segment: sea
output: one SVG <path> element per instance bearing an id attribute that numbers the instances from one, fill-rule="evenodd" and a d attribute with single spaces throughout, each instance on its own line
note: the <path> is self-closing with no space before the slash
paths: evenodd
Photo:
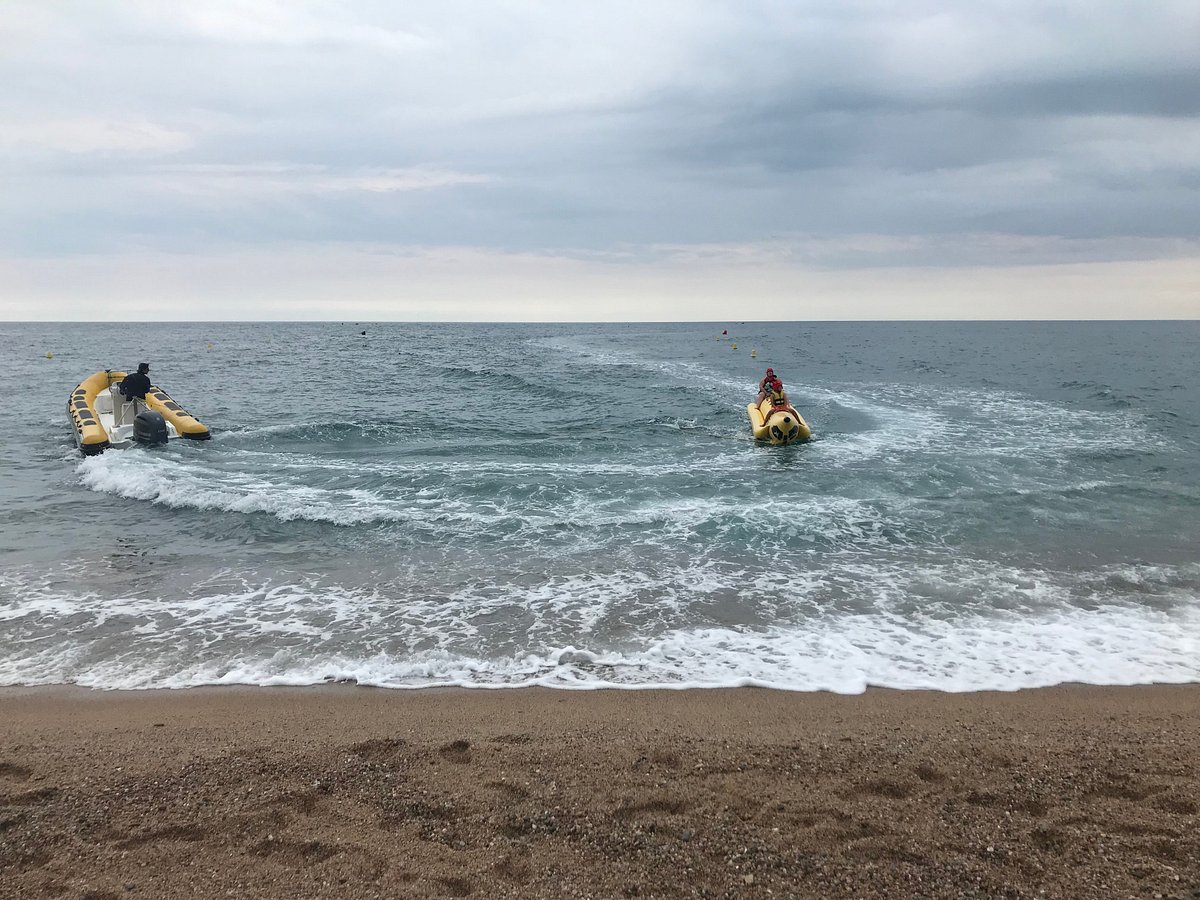
<path id="1" fill-rule="evenodd" d="M 704 688 L 740 685 L 856 693 L 870 686 L 948 691 L 1008 690 L 1075 682 L 1110 685 L 1200 682 L 1200 322 L 513 324 L 342 323 L 0 324 L 0 354 L 11 377 L 0 424 L 0 685 L 72 684 L 112 690 L 347 682 L 384 687 Z M 65 405 L 76 384 L 97 370 L 130 368 L 148 361 L 153 380 L 212 430 L 212 440 L 81 456 L 73 441 Z M 770 447 L 752 440 L 745 409 L 769 364 L 815 433 L 805 445 Z"/>

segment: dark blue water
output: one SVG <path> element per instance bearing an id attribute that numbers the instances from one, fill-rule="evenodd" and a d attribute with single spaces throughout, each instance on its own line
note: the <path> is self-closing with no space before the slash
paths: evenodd
<path id="1" fill-rule="evenodd" d="M 14 376 L 0 435 L 0 684 L 71 683 L 111 687 L 302 683 L 344 678 L 388 686 L 549 684 L 569 687 L 761 684 L 797 689 L 861 690 L 866 684 L 968 690 L 1073 682 L 1130 683 L 1200 679 L 1200 323 L 986 323 L 511 326 L 375 324 L 0 325 L 0 353 Z M 65 399 L 77 382 L 97 370 L 146 360 L 157 382 L 214 431 L 213 441 L 79 457 L 66 422 Z M 751 441 L 745 410 L 764 367 L 772 364 L 815 432 L 811 444 L 773 449 Z"/>

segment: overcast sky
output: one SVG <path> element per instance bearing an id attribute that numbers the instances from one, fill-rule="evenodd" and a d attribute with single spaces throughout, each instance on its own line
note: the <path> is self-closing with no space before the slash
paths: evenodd
<path id="1" fill-rule="evenodd" d="M 517 320 L 1200 317 L 1200 1 L 1012 0 L 949 2 L 614 0 L 603 2 L 315 2 L 252 0 L 0 3 L 0 319 L 388 319 Z"/>

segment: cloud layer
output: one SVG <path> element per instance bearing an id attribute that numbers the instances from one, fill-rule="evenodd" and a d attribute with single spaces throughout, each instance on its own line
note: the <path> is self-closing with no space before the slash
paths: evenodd
<path id="1" fill-rule="evenodd" d="M 473 259 L 537 259 L 527 277 L 554 279 L 572 259 L 623 284 L 631 273 L 676 272 L 682 258 L 722 260 L 739 271 L 861 273 L 872 269 L 959 270 L 1162 261 L 1166 267 L 1200 256 L 1200 6 L 1189 0 L 1134 7 L 1118 2 L 835 2 L 478 4 L 224 0 L 189 6 L 129 1 L 80 7 L 17 1 L 0 7 L 0 266 L 24 286 L 21 295 L 0 285 L 1 316 L 16 319 L 32 299 L 60 295 L 53 273 L 83 264 L 119 270 L 167 255 L 343 258 L 345 252 L 469 252 Z M 1155 312 L 1129 297 L 1128 316 L 1179 315 L 1179 304 Z M 521 318 L 497 304 L 494 318 Z"/>

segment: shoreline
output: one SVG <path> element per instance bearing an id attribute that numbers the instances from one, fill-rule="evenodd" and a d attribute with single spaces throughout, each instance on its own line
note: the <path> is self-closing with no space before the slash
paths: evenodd
<path id="1" fill-rule="evenodd" d="M 401 690 L 334 684 L 305 687 L 226 686 L 125 692 L 52 685 L 0 689 L 0 897 L 160 897 L 725 897 L 1051 897 L 1200 896 L 1200 684 L 1096 687 L 1076 684 L 1009 692 L 953 693 L 872 688 L 855 695 L 748 688 L 608 690 L 431 688 Z"/>

